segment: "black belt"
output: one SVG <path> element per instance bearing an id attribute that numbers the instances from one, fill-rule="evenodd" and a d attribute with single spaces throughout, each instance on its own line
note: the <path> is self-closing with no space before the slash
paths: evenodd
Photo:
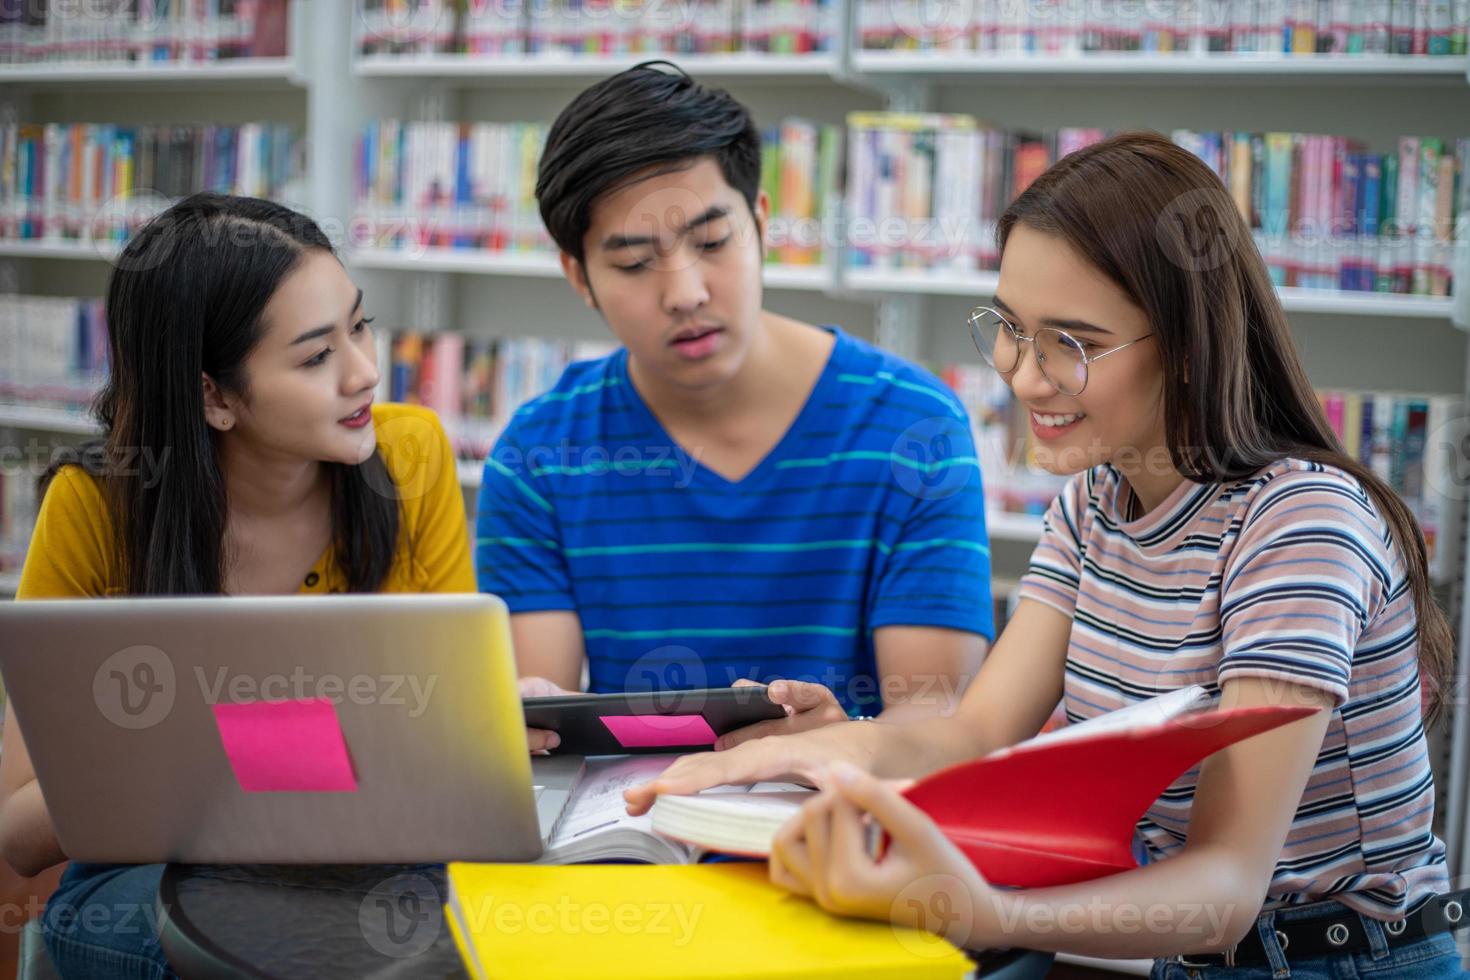
<path id="1" fill-rule="evenodd" d="M 1368 951 L 1371 944 L 1359 913 L 1343 906 L 1343 912 L 1302 921 L 1281 922 L 1275 929 L 1277 942 L 1289 959 L 1298 961 Z M 1454 930 L 1470 925 L 1470 889 L 1436 896 L 1402 920 L 1382 923 L 1389 948 L 1402 946 L 1445 931 Z M 1218 954 L 1195 954 L 1173 957 L 1172 961 L 1188 967 L 1263 966 L 1270 962 L 1259 933 L 1255 928 L 1232 949 Z M 1293 909 L 1289 905 L 1278 912 Z"/>

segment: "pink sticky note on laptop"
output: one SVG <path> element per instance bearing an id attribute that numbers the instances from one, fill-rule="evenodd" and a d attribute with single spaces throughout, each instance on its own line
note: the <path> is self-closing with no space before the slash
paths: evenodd
<path id="1" fill-rule="evenodd" d="M 217 704 L 212 707 L 224 750 L 240 786 L 245 792 L 356 792 L 357 783 L 334 706 L 325 698 L 239 704 Z"/>
<path id="2" fill-rule="evenodd" d="M 717 736 L 702 715 L 687 715 L 620 715 L 598 716 L 602 722 L 624 748 L 641 748 L 704 745 L 713 745 Z"/>

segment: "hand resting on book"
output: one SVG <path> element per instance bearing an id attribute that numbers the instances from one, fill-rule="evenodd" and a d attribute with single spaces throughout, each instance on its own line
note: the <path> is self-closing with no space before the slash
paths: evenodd
<path id="1" fill-rule="evenodd" d="M 628 789 L 624 794 L 630 815 L 638 815 L 647 811 L 659 794 L 690 794 L 719 785 L 767 782 L 793 782 L 820 787 L 829 765 L 843 761 L 865 766 L 862 750 L 850 736 L 852 726 L 874 724 L 870 722 L 843 722 L 789 735 L 777 735 L 750 740 L 725 751 L 695 753 L 682 757 L 655 779 Z"/>

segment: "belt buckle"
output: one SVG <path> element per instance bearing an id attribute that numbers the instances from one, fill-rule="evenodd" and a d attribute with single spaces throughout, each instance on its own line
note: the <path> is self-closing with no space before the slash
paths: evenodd
<path id="1" fill-rule="evenodd" d="M 1221 966 L 1221 957 L 1223 957 L 1223 966 L 1235 967 L 1236 950 L 1237 946 L 1233 945 L 1221 954 L 1211 954 L 1206 961 L 1195 961 L 1183 954 L 1176 956 L 1176 961 L 1179 965 L 1189 968 L 1196 968 L 1200 969 Z"/>

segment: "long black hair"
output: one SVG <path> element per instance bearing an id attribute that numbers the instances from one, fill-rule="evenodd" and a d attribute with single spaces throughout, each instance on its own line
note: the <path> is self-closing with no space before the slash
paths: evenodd
<path id="1" fill-rule="evenodd" d="M 225 577 L 227 497 L 214 431 L 206 424 L 202 380 L 206 374 L 222 390 L 246 399 L 249 393 L 243 364 L 262 337 L 262 312 L 277 289 L 310 249 L 333 252 L 330 242 L 312 219 L 281 205 L 260 199 L 199 193 L 174 205 L 141 228 L 122 250 L 110 278 L 105 305 L 110 357 L 109 376 L 92 409 L 103 427 L 102 441 L 81 454 L 84 467 L 102 480 L 114 526 L 115 556 L 129 595 L 219 594 Z M 359 465 L 324 463 L 329 474 L 334 558 L 353 592 L 378 591 L 393 566 L 400 527 L 400 498 L 378 450 Z M 140 457 L 163 461 L 151 480 L 129 465 L 110 465 Z"/>
<path id="2" fill-rule="evenodd" d="M 1199 158 L 1156 132 L 1123 133 L 1066 156 L 1029 186 L 1001 217 L 998 231 L 1001 250 L 1017 224 L 1060 237 L 1119 287 L 1147 315 L 1164 362 L 1183 366 L 1165 374 L 1165 421 L 1172 462 L 1188 480 L 1204 484 L 1242 479 L 1287 456 L 1338 468 L 1355 478 L 1375 503 L 1405 563 L 1416 612 L 1420 669 L 1430 695 L 1429 722 L 1440 713 L 1453 665 L 1453 635 L 1431 591 L 1424 538 L 1413 513 L 1385 482 L 1342 449 L 1312 388 L 1291 335 L 1289 321 L 1243 219 L 1223 183 Z"/>

